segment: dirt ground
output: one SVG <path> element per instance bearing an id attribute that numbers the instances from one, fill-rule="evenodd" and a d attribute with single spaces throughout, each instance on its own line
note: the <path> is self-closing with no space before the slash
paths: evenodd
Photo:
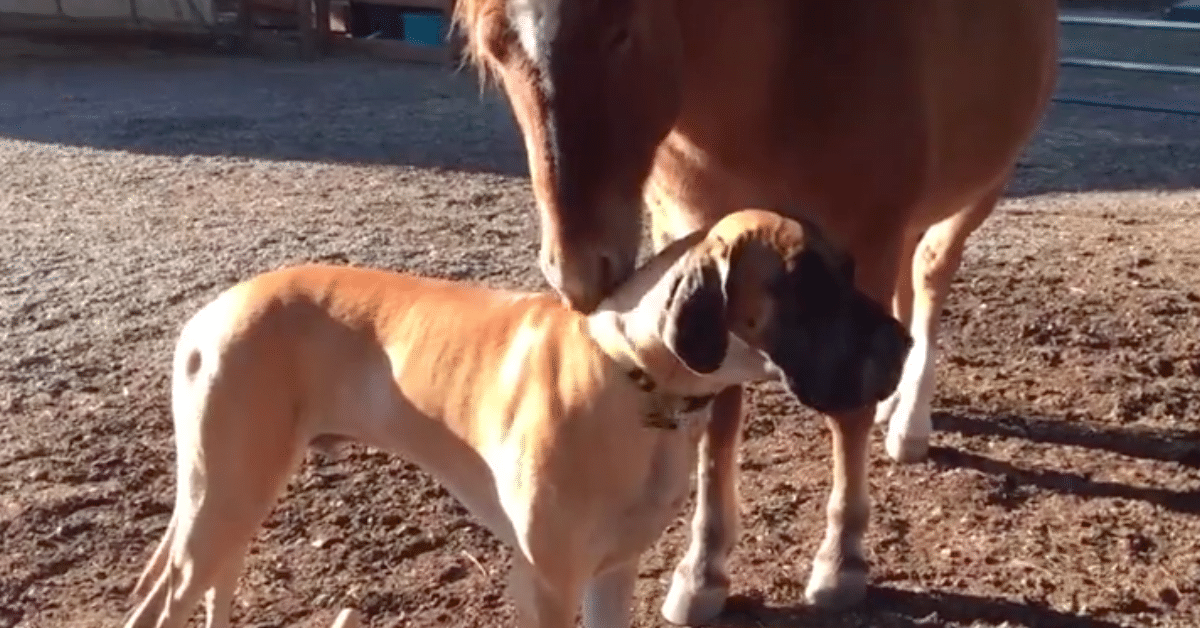
<path id="1" fill-rule="evenodd" d="M 168 521 L 174 478 L 168 388 L 171 349 L 181 322 L 222 289 L 257 272 L 307 259 L 371 265 L 527 288 L 544 286 L 535 266 L 536 228 L 521 145 L 501 96 L 479 92 L 472 74 L 337 58 L 313 64 L 157 53 L 97 57 L 89 51 L 48 54 L 0 41 L 0 515 L 0 628 L 71 628 L 118 625 L 134 580 Z M 997 214 L 975 235 L 946 312 L 935 409 L 934 447 L 929 462 L 901 467 L 889 461 L 876 437 L 871 468 L 874 509 L 868 542 L 874 585 L 862 607 L 843 615 L 814 613 L 801 603 L 808 564 L 822 533 L 830 463 L 827 430 L 776 386 L 758 386 L 749 397 L 741 467 L 745 530 L 732 561 L 735 596 L 717 627 L 1088 627 L 1200 625 L 1200 198 L 1200 119 L 1060 105 L 1050 111 Z M 508 553 L 428 476 L 385 454 L 354 447 L 339 460 L 312 455 L 256 542 L 241 584 L 235 620 L 250 627 L 325 626 L 342 604 L 361 608 L 371 626 L 499 626 L 513 619 L 502 589 Z M 1067 70 L 1062 94 L 1184 102 L 1200 108 L 1200 86 L 1174 79 Z M 656 626 L 666 578 L 680 552 L 689 507 L 643 563 L 637 597 L 637 625 Z M 1171 47 L 1076 30 L 1066 32 L 1065 49 Z M 1178 45 L 1184 58 L 1200 50 Z"/>

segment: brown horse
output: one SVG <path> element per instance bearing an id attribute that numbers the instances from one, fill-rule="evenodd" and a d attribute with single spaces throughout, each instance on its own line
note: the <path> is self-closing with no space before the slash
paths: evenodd
<path id="1" fill-rule="evenodd" d="M 476 65 L 500 80 L 523 134 L 542 227 L 540 265 L 548 281 L 575 307 L 587 311 L 636 264 L 643 206 L 650 209 L 656 248 L 743 206 L 763 206 L 815 220 L 851 251 L 857 263 L 856 283 L 910 326 L 914 341 L 901 384 L 874 414 L 890 424 L 886 449 L 897 461 L 921 460 L 928 447 L 938 319 L 968 236 L 992 211 L 1021 151 L 1039 124 L 1057 80 L 1058 26 L 1054 0 L 975 2 L 968 0 L 841 0 L 458 0 L 454 13 Z M 735 453 L 740 431 L 741 389 L 720 394 L 700 454 L 698 499 L 689 548 L 676 570 L 663 612 L 673 623 L 696 622 L 719 613 L 730 587 L 724 562 L 738 535 Z M 861 543 L 870 511 L 866 476 L 871 412 L 832 415 L 834 466 L 826 535 L 813 563 L 807 596 L 815 605 L 840 606 L 858 602 L 865 593 L 867 565 Z"/>

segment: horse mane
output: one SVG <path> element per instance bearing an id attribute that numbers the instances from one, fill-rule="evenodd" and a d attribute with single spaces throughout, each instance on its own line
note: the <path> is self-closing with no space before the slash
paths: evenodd
<path id="1" fill-rule="evenodd" d="M 483 54 L 483 45 L 476 36 L 479 24 L 488 13 L 503 13 L 505 9 L 503 0 L 452 0 L 451 21 L 452 29 L 459 33 L 463 42 L 462 51 L 463 58 L 460 67 L 471 65 L 478 71 L 482 88 L 489 82 L 497 77 L 487 60 L 487 55 Z"/>

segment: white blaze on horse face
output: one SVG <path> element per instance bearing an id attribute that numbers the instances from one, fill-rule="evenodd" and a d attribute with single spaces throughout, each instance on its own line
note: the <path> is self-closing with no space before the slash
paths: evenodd
<path id="1" fill-rule="evenodd" d="M 509 0 L 507 10 L 510 23 L 518 35 L 519 40 L 526 53 L 535 65 L 545 70 L 550 54 L 550 48 L 557 34 L 559 26 L 561 0 Z"/>

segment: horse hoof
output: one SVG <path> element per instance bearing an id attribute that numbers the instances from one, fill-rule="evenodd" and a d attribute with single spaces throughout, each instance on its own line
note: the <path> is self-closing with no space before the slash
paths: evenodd
<path id="1" fill-rule="evenodd" d="M 895 461 L 902 464 L 911 464 L 921 462 L 927 458 L 929 447 L 929 438 L 913 437 L 905 437 L 901 435 L 893 435 L 889 434 L 885 444 L 888 455 Z"/>
<path id="2" fill-rule="evenodd" d="M 838 571 L 829 563 L 820 561 L 814 564 L 813 571 L 805 591 L 806 600 L 810 605 L 823 610 L 843 610 L 856 605 L 865 598 L 867 586 L 867 573 L 865 569 L 847 568 Z"/>
<path id="3" fill-rule="evenodd" d="M 716 618 L 722 611 L 728 596 L 728 586 L 716 585 L 702 585 L 697 587 L 692 583 L 688 583 L 684 577 L 676 574 L 661 608 L 661 613 L 664 619 L 674 625 L 687 626 L 702 624 Z"/>

